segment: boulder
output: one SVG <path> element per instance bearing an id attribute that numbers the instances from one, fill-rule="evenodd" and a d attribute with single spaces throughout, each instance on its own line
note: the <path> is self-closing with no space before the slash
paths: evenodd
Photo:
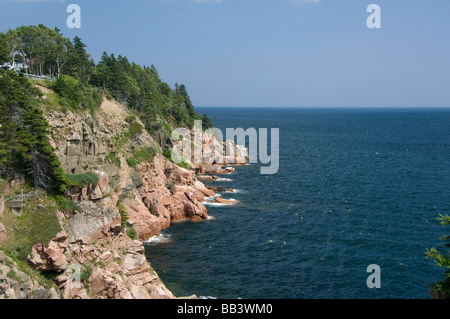
<path id="1" fill-rule="evenodd" d="M 220 197 L 216 197 L 214 202 L 217 203 L 219 203 L 227 205 L 233 205 L 239 203 L 239 201 L 235 200 L 230 200 L 224 199 Z"/>
<path id="2" fill-rule="evenodd" d="M 71 216 L 67 221 L 68 227 L 68 241 L 71 243 L 79 242 L 80 243 L 89 244 L 103 237 L 112 229 L 116 229 L 121 222 L 121 217 L 116 207 L 104 207 L 102 210 L 91 202 L 83 202 L 79 205 L 82 207 L 82 211 Z"/>
<path id="3" fill-rule="evenodd" d="M 196 181 L 194 184 L 195 189 L 197 190 L 207 197 L 217 196 L 216 195 L 216 194 L 212 189 L 208 189 L 204 184 L 199 181 Z"/>
<path id="4" fill-rule="evenodd" d="M 109 181 L 109 177 L 107 173 L 102 171 L 97 171 L 98 179 L 97 185 L 101 193 L 105 194 L 106 193 L 110 192 Z"/>
<path id="5" fill-rule="evenodd" d="M 28 257 L 28 262 L 36 269 L 43 272 L 61 272 L 67 269 L 68 265 L 65 253 L 67 249 L 67 237 L 64 231 L 58 233 L 56 237 L 50 241 L 48 245 L 42 244 L 44 243 L 39 243 L 33 246 L 31 254 Z"/>

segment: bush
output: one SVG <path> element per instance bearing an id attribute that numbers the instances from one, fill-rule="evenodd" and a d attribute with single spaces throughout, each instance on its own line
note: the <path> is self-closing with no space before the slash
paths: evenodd
<path id="1" fill-rule="evenodd" d="M 129 227 L 131 228 L 128 228 L 126 232 L 129 237 L 133 240 L 136 240 L 137 238 L 137 232 L 134 227 Z"/>
<path id="2" fill-rule="evenodd" d="M 145 161 L 151 163 L 153 162 L 153 160 L 157 153 L 157 150 L 151 147 L 149 147 L 145 148 L 139 149 L 133 152 L 134 159 L 135 158 L 138 162 L 139 163 Z"/>
<path id="3" fill-rule="evenodd" d="M 126 225 L 129 220 L 129 216 L 124 207 L 122 202 L 120 200 L 117 205 L 118 210 L 121 216 L 121 223 L 122 227 L 126 226 Z"/>
<path id="4" fill-rule="evenodd" d="M 72 212 L 77 211 L 81 211 L 81 207 L 76 204 L 72 199 L 60 195 L 55 198 L 58 205 L 58 209 L 61 211 L 68 211 Z"/>
<path id="5" fill-rule="evenodd" d="M 92 111 L 99 107 L 102 101 L 102 96 L 99 90 L 95 88 L 88 86 L 82 86 L 80 82 L 74 78 L 70 76 L 66 75 L 61 75 L 55 82 L 53 86 L 54 91 L 58 94 L 60 104 L 64 106 L 68 106 L 73 109 L 88 109 Z"/>
<path id="6" fill-rule="evenodd" d="M 139 163 L 136 158 L 132 157 L 131 158 L 127 158 L 126 160 L 128 165 L 131 167 L 135 168 Z"/>
<path id="7" fill-rule="evenodd" d="M 98 181 L 98 177 L 95 173 L 89 172 L 88 173 L 76 174 L 72 174 L 66 175 L 66 177 L 68 181 L 68 185 L 71 186 L 77 186 L 81 188 L 82 188 L 90 184 L 94 185 L 92 186 L 97 186 Z"/>

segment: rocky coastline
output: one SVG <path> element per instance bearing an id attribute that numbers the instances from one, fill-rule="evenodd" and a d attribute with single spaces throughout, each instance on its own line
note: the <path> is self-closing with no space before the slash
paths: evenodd
<path id="1" fill-rule="evenodd" d="M 49 242 L 39 242 L 35 244 L 27 258 L 28 264 L 34 271 L 26 271 L 9 256 L 0 255 L 0 298 L 25 299 L 29 298 L 96 299 L 170 299 L 177 298 L 164 285 L 145 257 L 143 242 L 159 235 L 173 223 L 184 220 L 205 221 L 209 218 L 204 202 L 209 199 L 225 204 L 235 204 L 217 196 L 218 189 L 206 186 L 203 182 L 206 176 L 211 179 L 218 175 L 234 173 L 234 168 L 228 164 L 231 159 L 224 157 L 222 162 L 213 156 L 198 165 L 188 160 L 189 168 L 178 166 L 158 152 L 149 159 L 131 166 L 127 156 L 143 149 L 159 149 L 159 144 L 144 130 L 124 140 L 131 126 L 129 122 L 130 114 L 126 107 L 117 102 L 104 97 L 100 110 L 94 117 L 87 112 L 74 113 L 70 112 L 48 111 L 46 115 L 52 135 L 51 143 L 57 154 L 65 171 L 71 174 L 83 174 L 89 171 L 97 176 L 97 182 L 69 189 L 65 194 L 79 209 L 58 210 L 57 215 L 60 229 Z M 25 182 L 19 178 L 12 181 L 2 193 L 8 196 L 8 201 L 0 198 L 0 216 L 13 214 L 9 203 L 17 196 L 10 196 L 22 190 Z M 219 143 L 212 134 L 203 134 L 202 146 L 206 152 L 210 145 L 225 147 L 227 143 Z M 13 230 L 11 226 L 0 224 L 0 243 L 7 241 Z M 52 277 L 50 286 L 42 284 L 34 272 Z M 43 195 L 38 194 L 35 200 L 26 201 L 23 205 L 31 205 L 37 201 L 43 201 Z M 246 155 L 246 149 L 240 146 L 234 146 L 237 154 Z M 143 126 L 139 119 L 134 119 L 138 123 Z"/>

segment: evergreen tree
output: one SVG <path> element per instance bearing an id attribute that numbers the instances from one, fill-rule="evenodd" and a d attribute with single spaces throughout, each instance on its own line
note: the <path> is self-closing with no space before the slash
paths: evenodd
<path id="1" fill-rule="evenodd" d="M 2 175 L 6 175 L 8 166 L 12 169 L 22 171 L 33 179 L 33 186 L 49 190 L 53 188 L 65 191 L 66 178 L 55 153 L 48 140 L 48 124 L 37 104 L 37 100 L 42 94 L 28 79 L 11 71 L 3 71 L 3 77 L 0 81 L 0 154 L 3 155 L 0 162 L 2 166 Z"/>
<path id="2" fill-rule="evenodd" d="M 450 254 L 442 254 L 439 250 L 435 248 L 431 248 L 426 251 L 426 259 L 430 258 L 435 260 L 435 264 L 440 267 L 444 269 L 445 278 L 440 282 L 436 283 L 432 285 L 432 294 L 433 298 L 440 299 L 450 299 Z M 437 219 L 442 226 L 446 226 L 450 225 L 450 216 L 446 215 L 440 215 Z M 450 240 L 450 236 L 447 235 L 440 238 L 440 240 L 445 241 Z M 450 244 L 449 243 L 445 244 L 445 248 L 450 248 Z"/>

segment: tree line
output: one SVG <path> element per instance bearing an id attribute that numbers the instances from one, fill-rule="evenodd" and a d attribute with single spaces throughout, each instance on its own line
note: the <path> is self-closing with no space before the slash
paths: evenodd
<path id="1" fill-rule="evenodd" d="M 168 137 L 172 129 L 178 127 L 192 127 L 196 119 L 203 119 L 204 129 L 212 127 L 211 120 L 205 115 L 201 116 L 196 113 L 186 88 L 183 84 L 176 83 L 173 88 L 161 80 L 155 66 L 141 66 L 131 62 L 125 56 L 104 53 L 96 65 L 79 36 L 71 40 L 63 36 L 57 28 L 51 29 L 41 24 L 36 26 L 21 26 L 0 34 L 0 65 L 20 65 L 22 70 L 15 72 L 6 67 L 0 68 L 0 177 L 22 174 L 29 178 L 34 187 L 64 191 L 70 184 L 48 139 L 49 127 L 40 107 L 42 93 L 34 87 L 32 82 L 20 73 L 24 72 L 39 75 L 46 75 L 57 78 L 55 82 L 45 84 L 57 94 L 59 105 L 76 109 L 87 109 L 93 111 L 101 104 L 103 94 L 111 97 L 123 103 L 141 119 L 150 133 L 165 132 Z"/>
<path id="2" fill-rule="evenodd" d="M 95 64 L 91 56 L 86 50 L 86 46 L 78 36 L 71 40 L 63 36 L 58 28 L 51 29 L 42 24 L 37 25 L 23 26 L 0 33 L 0 64 L 7 63 L 14 64 L 20 63 L 24 72 L 37 75 L 45 75 L 58 78 L 62 76 L 71 77 L 75 79 L 80 87 L 93 87 L 123 103 L 136 112 L 141 118 L 151 133 L 163 128 L 167 131 L 170 127 L 186 126 L 192 128 L 195 119 L 203 119 L 205 129 L 212 126 L 209 118 L 205 115 L 201 116 L 196 113 L 186 88 L 183 84 L 176 83 L 174 88 L 161 80 L 155 66 L 141 66 L 129 61 L 127 57 L 111 54 L 104 52 L 99 62 Z"/>

